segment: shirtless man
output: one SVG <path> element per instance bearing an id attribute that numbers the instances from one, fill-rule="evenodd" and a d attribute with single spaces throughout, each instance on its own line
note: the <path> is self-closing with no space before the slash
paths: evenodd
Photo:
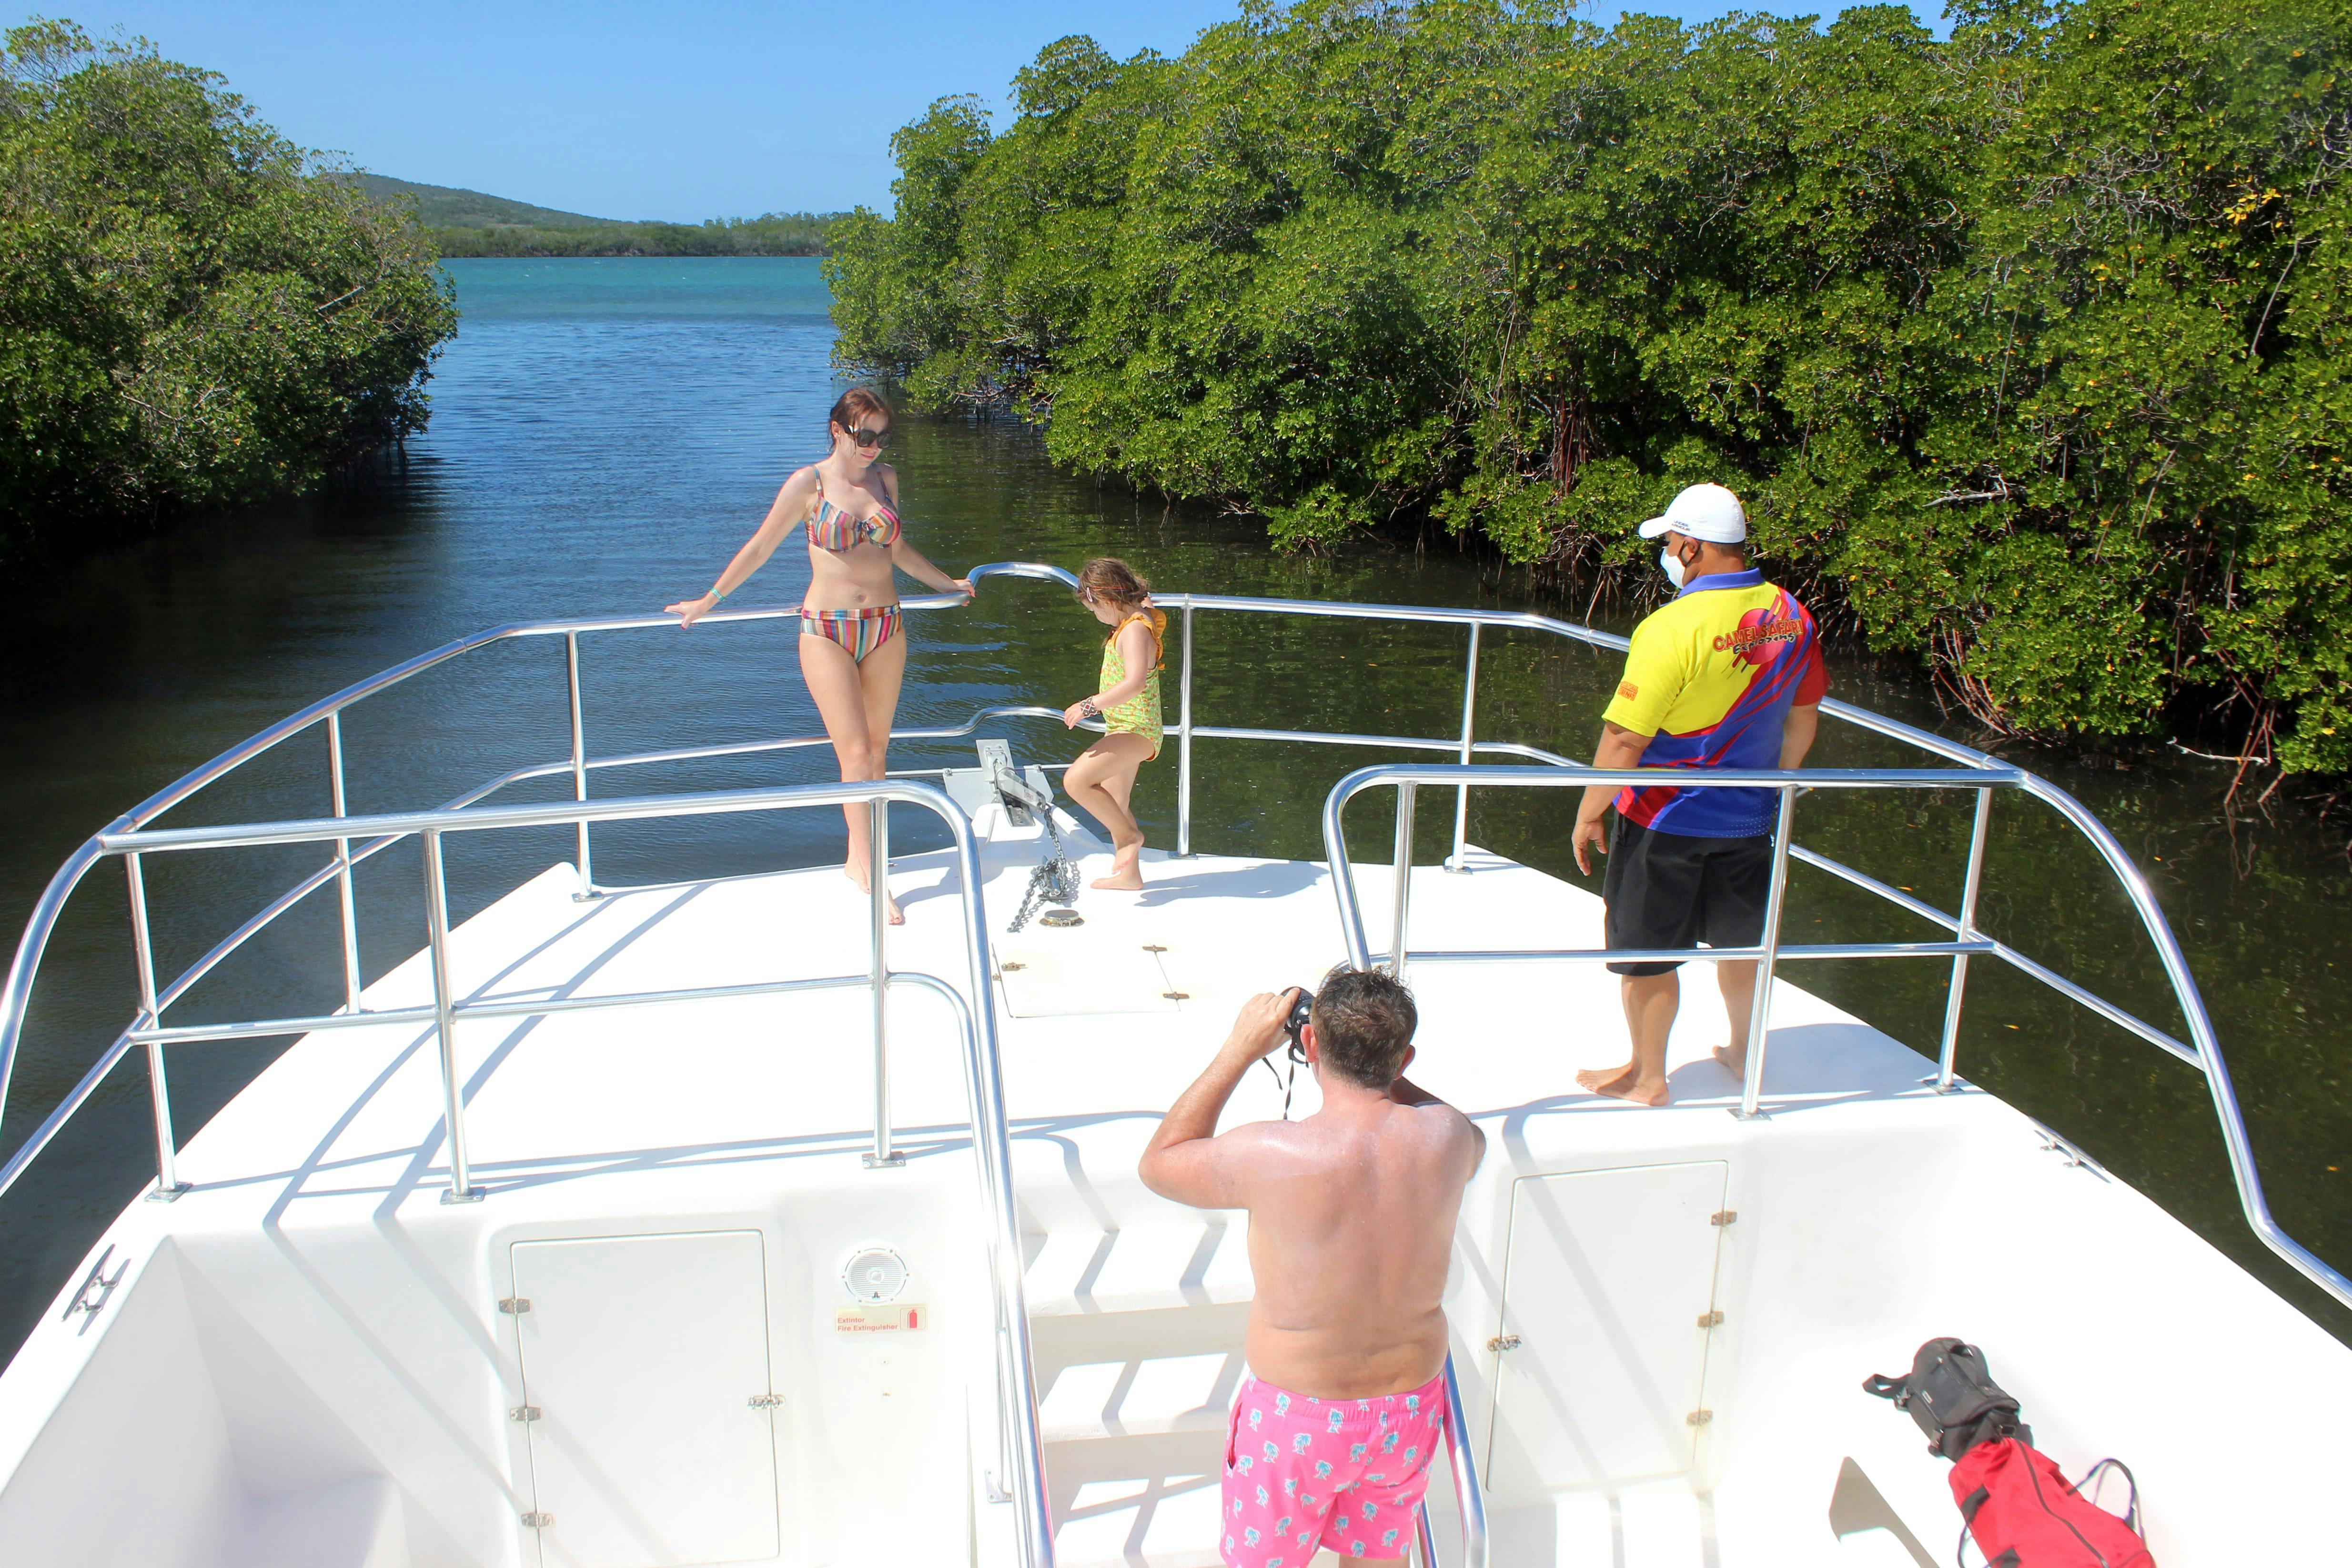
<path id="1" fill-rule="evenodd" d="M 1462 1195 L 1485 1152 L 1485 1134 L 1459 1112 L 1404 1080 L 1417 1014 L 1410 990 L 1388 974 L 1339 967 L 1326 977 L 1300 1040 L 1323 1096 L 1322 1109 L 1301 1122 L 1258 1122 L 1216 1135 L 1216 1121 L 1243 1074 L 1282 1042 L 1297 990 L 1258 996 L 1245 1005 L 1215 1060 L 1168 1113 L 1139 1164 L 1140 1178 L 1155 1194 L 1202 1208 L 1247 1208 L 1255 1293 L 1246 1333 L 1249 1367 L 1232 1414 L 1223 1490 L 1223 1561 L 1234 1568 L 1303 1568 L 1321 1547 L 1349 1564 L 1405 1557 L 1445 1418 L 1442 1376 L 1449 1336 L 1441 1303 Z"/>

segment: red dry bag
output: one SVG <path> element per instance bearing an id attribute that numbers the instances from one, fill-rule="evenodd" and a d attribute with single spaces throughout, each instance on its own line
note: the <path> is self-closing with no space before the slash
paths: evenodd
<path id="1" fill-rule="evenodd" d="M 2013 1437 L 1973 1446 L 1955 1465 L 1948 1479 L 1967 1524 L 1963 1541 L 1972 1536 L 1991 1568 L 2155 1568 L 2148 1548 L 2136 1529 L 2136 1485 L 2129 1512 L 2121 1520 L 2081 1494 L 2048 1457 Z M 2105 1460 L 2084 1478 L 2085 1486 L 2107 1465 L 2114 1465 L 2129 1479 L 2129 1471 L 2115 1460 Z"/>

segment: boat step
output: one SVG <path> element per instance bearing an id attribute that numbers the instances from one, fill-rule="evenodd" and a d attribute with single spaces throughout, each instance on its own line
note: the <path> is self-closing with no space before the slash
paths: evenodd
<path id="1" fill-rule="evenodd" d="M 1243 1373 L 1248 1304 L 1244 1301 L 1036 1317 L 1032 1320 L 1041 1394 L 1039 1415 L 1061 1564 L 1067 1568 L 1113 1564 L 1175 1568 L 1217 1563 L 1217 1493 L 1231 1400 Z"/>
<path id="2" fill-rule="evenodd" d="M 1553 1507 L 1559 1563 L 1614 1563 L 1628 1568 L 1707 1568 L 1719 1560 L 1711 1500 L 1676 1484 L 1635 1489 L 1612 1494 L 1591 1491 L 1559 1496 Z"/>
<path id="3" fill-rule="evenodd" d="M 1154 1309 L 1032 1318 L 1032 1332 L 1041 1388 L 1049 1386 L 1061 1367 L 1082 1364 L 1242 1353 L 1245 1343 L 1249 1303 L 1236 1302 L 1199 1307 Z"/>
<path id="4" fill-rule="evenodd" d="M 1032 1319 L 1248 1301 L 1255 1292 L 1246 1253 L 1246 1226 L 1237 1216 L 1234 1220 L 1139 1225 L 1114 1230 L 1057 1230 L 1030 1238 L 1035 1250 L 1025 1270 L 1026 1293 Z"/>
<path id="5" fill-rule="evenodd" d="M 1212 1568 L 1220 1563 L 1220 1479 L 1215 1469 L 1204 1472 L 1146 1478 L 1130 1477 L 1089 1480 L 1079 1485 L 1055 1534 L 1058 1568 Z"/>
<path id="6" fill-rule="evenodd" d="M 1075 1363 L 1059 1366 L 1039 1404 L 1039 1418 L 1045 1441 L 1064 1443 L 1130 1436 L 1203 1432 L 1221 1437 L 1226 1426 L 1233 1396 L 1242 1374 L 1242 1355 L 1235 1350 Z"/>

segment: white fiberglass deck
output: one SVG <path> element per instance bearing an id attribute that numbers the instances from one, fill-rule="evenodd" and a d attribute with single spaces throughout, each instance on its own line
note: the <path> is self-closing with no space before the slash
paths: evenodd
<path id="1" fill-rule="evenodd" d="M 997 1418 L 960 1036 L 942 999 L 903 987 L 890 995 L 893 1119 L 905 1168 L 871 1171 L 871 1003 L 860 990 L 460 1024 L 477 1205 L 448 1205 L 431 1026 L 350 1030 L 306 1038 L 185 1145 L 178 1203 L 134 1203 L 93 1252 L 129 1269 L 94 1313 L 58 1299 L 0 1385 L 0 1555 L 8 1562 L 235 1568 L 1012 1563 L 1009 1509 L 989 1502 Z M 2137 1469 L 2157 1556 L 2169 1567 L 2306 1559 L 2316 1531 L 2271 1502 L 2329 1495 L 2327 1415 L 2352 1395 L 2352 1354 L 2120 1182 L 2046 1148 L 2034 1125 L 1983 1092 L 1930 1093 L 1926 1060 L 1782 981 L 1759 1121 L 1735 1120 L 1738 1085 L 1708 1058 L 1725 1026 L 1706 965 L 1687 967 L 1669 1110 L 1641 1110 L 1577 1093 L 1572 1071 L 1624 1060 L 1615 980 L 1592 963 L 1421 967 L 1418 1080 L 1479 1118 L 1491 1144 L 1464 1211 L 1449 1305 L 1471 1430 L 1493 1510 L 1496 1564 L 1700 1568 L 1945 1561 L 1958 1526 L 1944 1477 L 1906 1417 L 1858 1388 L 1939 1333 L 1975 1340 L 2068 1472 L 2116 1452 Z M 1085 894 L 1083 927 L 1003 935 L 1038 845 L 983 810 L 1009 1110 L 1060 1563 L 1213 1563 L 1216 1473 L 1251 1284 L 1240 1218 L 1181 1209 L 1141 1190 L 1134 1163 L 1160 1113 L 1202 1066 L 1248 993 L 1312 980 L 1343 955 L 1326 871 L 1304 862 L 1149 857 L 1144 894 Z M 560 866 L 464 924 L 451 945 L 456 989 L 468 998 L 624 992 L 863 970 L 866 904 L 835 868 L 577 901 Z M 1599 901 L 1537 872 L 1474 852 L 1467 873 L 1415 872 L 1416 947 L 1597 946 Z M 961 976 L 960 893 L 947 855 L 899 860 L 891 968 Z M 908 1277 L 888 1302 L 860 1306 L 844 1262 L 874 1249 L 897 1254 Z M 2189 1434 L 2178 1391 L 2221 1380 L 2227 1441 Z M 429 999 L 422 955 L 367 990 L 371 1008 Z M 1227 1122 L 1279 1114 L 1280 1090 L 1256 1071 Z M 1386 908 L 1388 870 L 1359 873 L 1367 904 Z"/>

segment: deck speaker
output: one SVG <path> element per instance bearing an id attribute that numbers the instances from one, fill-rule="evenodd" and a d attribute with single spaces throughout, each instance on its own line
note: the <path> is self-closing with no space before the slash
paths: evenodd
<path id="1" fill-rule="evenodd" d="M 866 1244 L 856 1249 L 844 1265 L 842 1278 L 845 1288 L 854 1299 L 864 1303 L 882 1303 L 893 1301 L 904 1291 L 908 1271 L 901 1256 L 887 1245 Z"/>

